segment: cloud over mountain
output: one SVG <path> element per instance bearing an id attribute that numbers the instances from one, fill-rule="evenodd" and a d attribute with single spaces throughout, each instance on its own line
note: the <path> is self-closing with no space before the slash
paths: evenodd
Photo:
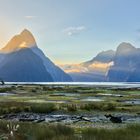
<path id="1" fill-rule="evenodd" d="M 87 29 L 86 28 L 85 26 L 78 26 L 76 27 L 69 27 L 63 30 L 63 32 L 69 36 L 71 36 L 79 34 Z"/>

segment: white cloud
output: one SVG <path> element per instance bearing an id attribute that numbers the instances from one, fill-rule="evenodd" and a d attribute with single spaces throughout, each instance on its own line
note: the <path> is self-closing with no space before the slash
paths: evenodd
<path id="1" fill-rule="evenodd" d="M 66 28 L 63 32 L 69 36 L 73 36 L 74 35 L 79 34 L 87 29 L 86 28 L 85 26 L 79 26 L 77 27 L 70 27 Z"/>
<path id="2" fill-rule="evenodd" d="M 33 19 L 37 17 L 35 16 L 25 16 L 24 18 L 29 19 Z"/>

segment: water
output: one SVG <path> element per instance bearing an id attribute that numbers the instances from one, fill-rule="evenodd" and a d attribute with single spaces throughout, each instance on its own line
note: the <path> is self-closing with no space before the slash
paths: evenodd
<path id="1" fill-rule="evenodd" d="M 39 103 L 61 103 L 59 104 L 64 103 L 68 103 L 68 101 L 60 100 L 45 100 L 39 99 L 37 100 L 29 100 L 26 102 Z"/>
<path id="2" fill-rule="evenodd" d="M 76 93 L 54 93 L 50 96 L 62 96 L 71 97 L 80 96 L 80 94 Z"/>
<path id="3" fill-rule="evenodd" d="M 20 85 L 57 85 L 61 86 L 59 85 L 65 85 L 63 86 L 68 85 L 83 86 L 87 86 L 102 87 L 111 87 L 109 86 L 113 87 L 126 88 L 140 88 L 140 82 L 6 82 L 6 84 L 11 85 L 17 84 Z"/>
<path id="4" fill-rule="evenodd" d="M 0 96 L 10 96 L 15 94 L 9 93 L 0 93 Z"/>
<path id="5" fill-rule="evenodd" d="M 106 96 L 118 97 L 122 97 L 126 95 L 120 94 L 116 94 L 104 93 L 100 93 L 97 95 Z"/>
<path id="6" fill-rule="evenodd" d="M 124 103 L 129 104 L 140 105 L 140 99 L 135 99 L 133 100 L 129 100 L 123 101 Z"/>
<path id="7" fill-rule="evenodd" d="M 94 97 L 88 97 L 84 99 L 81 99 L 81 101 L 96 102 L 98 102 L 105 101 L 100 98 Z"/>

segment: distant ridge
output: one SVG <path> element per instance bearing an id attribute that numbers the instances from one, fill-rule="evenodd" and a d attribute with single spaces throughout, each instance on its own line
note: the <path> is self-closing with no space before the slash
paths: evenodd
<path id="1" fill-rule="evenodd" d="M 110 50 L 105 51 L 101 52 L 95 57 L 91 60 L 80 64 L 74 65 L 70 65 L 62 66 L 63 70 L 64 70 L 70 74 L 74 81 L 79 82 L 140 82 L 140 49 L 135 47 L 129 43 L 123 42 L 117 47 L 116 51 Z"/>

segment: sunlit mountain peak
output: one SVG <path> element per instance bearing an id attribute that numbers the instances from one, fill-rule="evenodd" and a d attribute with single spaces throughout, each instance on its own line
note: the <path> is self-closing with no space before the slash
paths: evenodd
<path id="1" fill-rule="evenodd" d="M 26 29 L 24 29 L 20 34 L 15 36 L 9 41 L 7 45 L 0 50 L 0 52 L 5 53 L 9 53 L 17 51 L 23 48 L 28 48 L 37 47 L 36 42 L 34 37 L 30 31 Z"/>

